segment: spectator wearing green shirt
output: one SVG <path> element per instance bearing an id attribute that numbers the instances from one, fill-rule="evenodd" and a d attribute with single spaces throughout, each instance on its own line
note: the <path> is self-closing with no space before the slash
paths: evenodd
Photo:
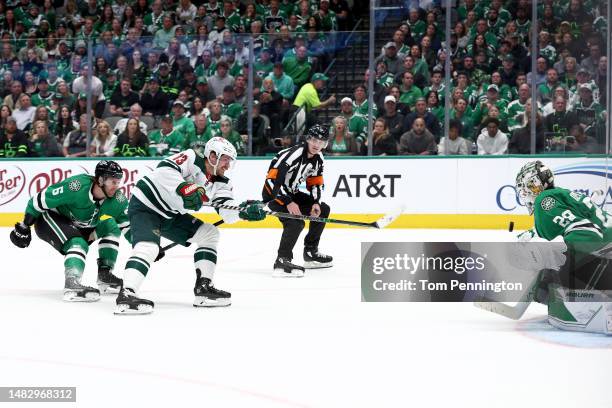
<path id="1" fill-rule="evenodd" d="M 268 48 L 263 48 L 260 53 L 259 57 L 254 64 L 254 69 L 256 75 L 263 79 L 267 77 L 273 70 L 274 64 L 271 60 L 271 50 Z"/>
<path id="2" fill-rule="evenodd" d="M 186 138 L 190 133 L 194 132 L 194 126 L 193 121 L 189 118 L 185 116 L 186 109 L 185 104 L 180 100 L 178 99 L 173 102 L 172 108 L 173 120 L 173 125 L 174 129 L 180 133 Z"/>
<path id="3" fill-rule="evenodd" d="M 415 104 L 417 99 L 423 96 L 422 91 L 418 87 L 414 85 L 414 76 L 410 71 L 405 71 L 402 77 L 402 84 L 400 88 L 400 102 L 401 102 L 411 107 Z"/>
<path id="4" fill-rule="evenodd" d="M 354 88 L 354 111 L 356 115 L 369 116 L 369 109 L 366 86 L 362 85 L 359 85 Z M 378 117 L 378 110 L 375 104 L 372 110 L 373 117 Z"/>
<path id="5" fill-rule="evenodd" d="M 166 156 L 180 152 L 185 139 L 182 133 L 174 129 L 172 119 L 168 114 L 161 119 L 161 129 L 152 132 L 149 136 L 150 141 L 149 148 L 149 155 L 153 157 L 158 156 Z"/>
<path id="6" fill-rule="evenodd" d="M 243 156 L 246 152 L 246 145 L 245 143 L 248 139 L 248 135 L 246 140 L 243 140 L 242 136 L 238 132 L 233 129 L 232 121 L 227 117 L 221 119 L 220 126 L 221 131 L 218 136 L 222 137 L 226 139 L 235 147 L 238 154 Z"/>
<path id="7" fill-rule="evenodd" d="M 175 37 L 175 28 L 173 19 L 170 14 L 166 14 L 163 18 L 162 23 L 162 27 L 155 32 L 153 43 L 154 47 L 163 49 L 167 48 L 169 44 L 171 39 Z"/>
<path id="8" fill-rule="evenodd" d="M 40 106 L 50 107 L 52 105 L 53 95 L 49 90 L 49 86 L 47 80 L 44 78 L 40 78 L 37 85 L 38 92 L 32 95 L 32 105 L 37 107 Z"/>
<path id="9" fill-rule="evenodd" d="M 303 108 L 302 112 L 304 112 L 305 116 L 298 115 L 298 129 L 300 128 L 302 123 L 305 122 L 306 128 L 310 128 L 314 122 L 314 118 L 311 114 L 312 110 L 318 110 L 323 109 L 335 103 L 336 99 L 335 94 L 333 94 L 324 101 L 321 101 L 319 97 L 319 92 L 321 92 L 325 89 L 326 83 L 329 79 L 327 76 L 321 73 L 315 73 L 312 77 L 311 82 L 302 86 L 297 95 L 293 103 L 293 109 L 288 112 L 294 112 L 301 108 Z"/>
<path id="10" fill-rule="evenodd" d="M 223 91 L 221 102 L 222 106 L 222 114 L 223 114 L 229 117 L 233 120 L 236 120 L 243 110 L 243 106 L 235 101 L 235 97 L 234 88 L 231 86 L 226 86 Z"/>
<path id="11" fill-rule="evenodd" d="M 293 80 L 297 87 L 301 87 L 307 83 L 312 69 L 312 66 L 308 59 L 306 46 L 298 47 L 295 57 L 288 57 L 283 59 L 283 69 Z"/>
<path id="12" fill-rule="evenodd" d="M 183 149 L 191 148 L 197 143 L 205 143 L 213 137 L 213 135 L 209 126 L 208 125 L 207 116 L 203 114 L 199 114 L 194 117 L 194 132 L 188 134 L 184 141 Z"/>
<path id="13" fill-rule="evenodd" d="M 295 93 L 295 85 L 292 78 L 284 72 L 283 64 L 279 62 L 274 64 L 272 73 L 267 77 L 273 81 L 276 90 L 280 93 L 283 98 L 283 105 L 288 106 L 290 101 L 292 100 Z"/>
<path id="14" fill-rule="evenodd" d="M 220 131 L 220 124 L 221 120 L 225 117 L 221 112 L 221 104 L 219 100 L 215 100 L 210 102 L 208 106 L 209 112 L 207 119 L 207 126 L 209 127 L 213 137 L 217 136 Z"/>
<path id="15" fill-rule="evenodd" d="M 546 73 L 546 82 L 540 85 L 537 90 L 538 98 L 541 103 L 545 104 L 551 101 L 553 96 L 553 92 L 556 87 L 560 85 L 558 71 L 554 68 L 549 68 Z"/>

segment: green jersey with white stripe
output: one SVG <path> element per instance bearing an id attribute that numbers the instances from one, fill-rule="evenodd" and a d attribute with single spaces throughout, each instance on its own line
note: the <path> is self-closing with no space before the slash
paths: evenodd
<path id="1" fill-rule="evenodd" d="M 95 228 L 101 220 L 110 217 L 114 218 L 120 229 L 125 230 L 129 225 L 127 210 L 128 200 L 119 189 L 113 197 L 100 200 L 95 200 L 92 193 L 94 182 L 94 177 L 86 174 L 80 174 L 66 179 L 58 183 L 49 186 L 30 198 L 25 212 L 37 218 L 48 211 L 56 212 L 70 219 L 77 228 Z"/>
<path id="2" fill-rule="evenodd" d="M 153 172 L 145 176 L 138 181 L 134 190 L 133 195 L 144 205 L 164 218 L 170 219 L 180 214 L 185 214 L 191 211 L 184 207 L 184 201 L 177 191 L 179 184 L 186 182 L 196 184 L 204 188 L 207 197 L 210 202 L 235 206 L 239 204 L 233 200 L 233 190 L 230 180 L 226 177 L 211 175 L 205 173 L 205 158 L 201 157 L 192 149 L 187 149 L 161 161 Z M 220 210 L 218 212 L 226 223 L 233 223 L 239 220 L 238 211 Z"/>
<path id="3" fill-rule="evenodd" d="M 537 196 L 534 203 L 535 228 L 539 236 L 548 240 L 561 236 L 566 243 L 593 243 L 593 249 L 600 248 L 612 242 L 612 216 L 590 201 L 589 197 L 576 192 L 561 188 L 552 188 L 544 191 Z"/>

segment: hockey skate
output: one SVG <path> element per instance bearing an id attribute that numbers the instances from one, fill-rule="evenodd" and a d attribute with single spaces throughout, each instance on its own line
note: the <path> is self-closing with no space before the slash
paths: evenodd
<path id="1" fill-rule="evenodd" d="M 111 271 L 111 267 L 108 266 L 102 263 L 100 259 L 98 259 L 98 274 L 97 283 L 101 293 L 118 293 L 123 283 L 122 279 L 115 276 Z"/>
<path id="2" fill-rule="evenodd" d="M 64 301 L 73 302 L 92 302 L 100 300 L 100 292 L 98 289 L 91 287 L 82 285 L 77 277 L 73 276 L 67 276 L 65 279 L 65 285 L 63 299 Z"/>
<path id="3" fill-rule="evenodd" d="M 304 268 L 309 269 L 327 268 L 333 266 L 333 260 L 332 256 L 326 255 L 319 253 L 317 248 L 305 248 L 303 253 L 304 263 Z"/>
<path id="4" fill-rule="evenodd" d="M 146 299 L 139 298 L 136 296 L 134 291 L 128 288 L 122 288 L 120 291 L 116 300 L 116 306 L 114 314 L 147 314 L 153 312 L 154 302 Z"/>
<path id="5" fill-rule="evenodd" d="M 201 271 L 196 270 L 197 277 L 194 289 L 195 299 L 193 305 L 195 307 L 219 307 L 231 305 L 231 293 L 221 290 L 215 288 L 210 279 L 201 276 Z"/>
<path id="6" fill-rule="evenodd" d="M 303 277 L 305 269 L 301 266 L 292 263 L 289 258 L 278 257 L 274 264 L 272 277 Z"/>

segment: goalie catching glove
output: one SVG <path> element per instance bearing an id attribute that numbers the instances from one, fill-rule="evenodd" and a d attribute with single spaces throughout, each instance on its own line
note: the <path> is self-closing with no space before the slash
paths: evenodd
<path id="1" fill-rule="evenodd" d="M 24 248 L 28 247 L 31 241 L 31 234 L 30 227 L 23 223 L 16 223 L 14 230 L 10 234 L 10 239 L 13 244 L 20 248 Z"/>
<path id="2" fill-rule="evenodd" d="M 197 211 L 201 208 L 203 204 L 209 200 L 207 196 L 203 187 L 197 185 L 192 183 L 183 182 L 179 184 L 176 190 L 177 194 L 179 194 L 183 200 L 183 204 L 185 209 L 190 210 Z"/>
<path id="3" fill-rule="evenodd" d="M 263 208 L 263 203 L 259 201 L 255 200 L 248 200 L 240 203 L 241 210 L 239 213 L 239 217 L 244 220 L 251 221 L 260 221 L 266 218 L 267 213 Z"/>

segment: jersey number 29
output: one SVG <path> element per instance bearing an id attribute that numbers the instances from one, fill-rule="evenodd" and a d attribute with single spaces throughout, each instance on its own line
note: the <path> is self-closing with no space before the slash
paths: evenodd
<path id="1" fill-rule="evenodd" d="M 559 225 L 564 228 L 568 226 L 570 222 L 575 221 L 576 217 L 570 210 L 566 210 L 560 215 L 562 216 L 556 216 L 553 218 L 553 222 L 557 223 Z"/>

